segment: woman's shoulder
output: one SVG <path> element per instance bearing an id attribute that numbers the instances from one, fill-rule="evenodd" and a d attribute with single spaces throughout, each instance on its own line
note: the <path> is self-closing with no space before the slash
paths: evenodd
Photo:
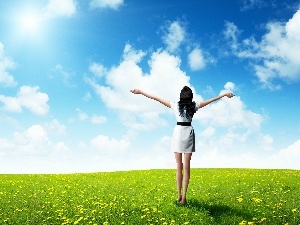
<path id="1" fill-rule="evenodd" d="M 178 102 L 170 102 L 171 108 L 177 108 L 178 106 Z"/>

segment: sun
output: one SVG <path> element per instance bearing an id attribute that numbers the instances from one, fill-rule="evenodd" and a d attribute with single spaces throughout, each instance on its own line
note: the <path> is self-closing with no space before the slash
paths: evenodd
<path id="1" fill-rule="evenodd" d="M 33 35 L 35 35 L 39 33 L 41 20 L 37 14 L 31 13 L 25 13 L 19 16 L 19 22 L 21 31 L 28 36 Z"/>
<path id="2" fill-rule="evenodd" d="M 30 31 L 37 29 L 38 25 L 38 21 L 36 16 L 32 15 L 25 15 L 22 19 L 22 26 L 24 29 L 25 30 L 30 30 L 28 31 L 32 30 Z"/>

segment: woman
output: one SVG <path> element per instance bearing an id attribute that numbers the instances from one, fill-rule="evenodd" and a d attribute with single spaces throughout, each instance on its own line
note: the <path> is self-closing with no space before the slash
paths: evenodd
<path id="1" fill-rule="evenodd" d="M 177 124 L 174 129 L 172 137 L 171 148 L 175 155 L 177 167 L 176 177 L 178 194 L 178 202 L 185 205 L 187 201 L 186 197 L 190 178 L 190 163 L 192 152 L 195 152 L 195 137 L 193 128 L 191 124 L 194 113 L 200 108 L 204 107 L 212 102 L 220 99 L 225 96 L 229 98 L 235 96 L 231 93 L 226 93 L 202 102 L 196 104 L 193 100 L 193 94 L 192 90 L 188 86 L 184 86 L 180 94 L 180 102 L 170 102 L 151 94 L 142 91 L 138 89 L 131 90 L 132 93 L 137 94 L 141 94 L 149 98 L 157 101 L 169 108 L 173 110 L 176 116 Z"/>

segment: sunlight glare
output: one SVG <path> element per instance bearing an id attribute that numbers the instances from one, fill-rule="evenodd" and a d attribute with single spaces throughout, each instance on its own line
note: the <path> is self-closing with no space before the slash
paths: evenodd
<path id="1" fill-rule="evenodd" d="M 32 13 L 30 14 L 25 14 L 20 17 L 20 19 L 21 27 L 22 31 L 29 35 L 36 34 L 38 32 L 40 23 L 38 16 Z"/>

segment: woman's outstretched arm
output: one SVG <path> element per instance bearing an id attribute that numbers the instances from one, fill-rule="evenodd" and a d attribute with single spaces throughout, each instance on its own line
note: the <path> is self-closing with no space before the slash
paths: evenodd
<path id="1" fill-rule="evenodd" d="M 200 102 L 199 107 L 201 108 L 211 103 L 212 102 L 213 102 L 220 99 L 225 96 L 229 98 L 233 97 L 235 95 L 231 93 L 226 93 L 221 95 L 220 95 L 216 97 L 206 100 L 202 102 Z"/>
<path id="2" fill-rule="evenodd" d="M 156 96 L 148 93 L 146 93 L 138 89 L 134 89 L 129 91 L 132 92 L 134 94 L 141 94 L 151 99 L 155 100 L 159 102 L 167 107 L 171 108 L 170 102 Z"/>

